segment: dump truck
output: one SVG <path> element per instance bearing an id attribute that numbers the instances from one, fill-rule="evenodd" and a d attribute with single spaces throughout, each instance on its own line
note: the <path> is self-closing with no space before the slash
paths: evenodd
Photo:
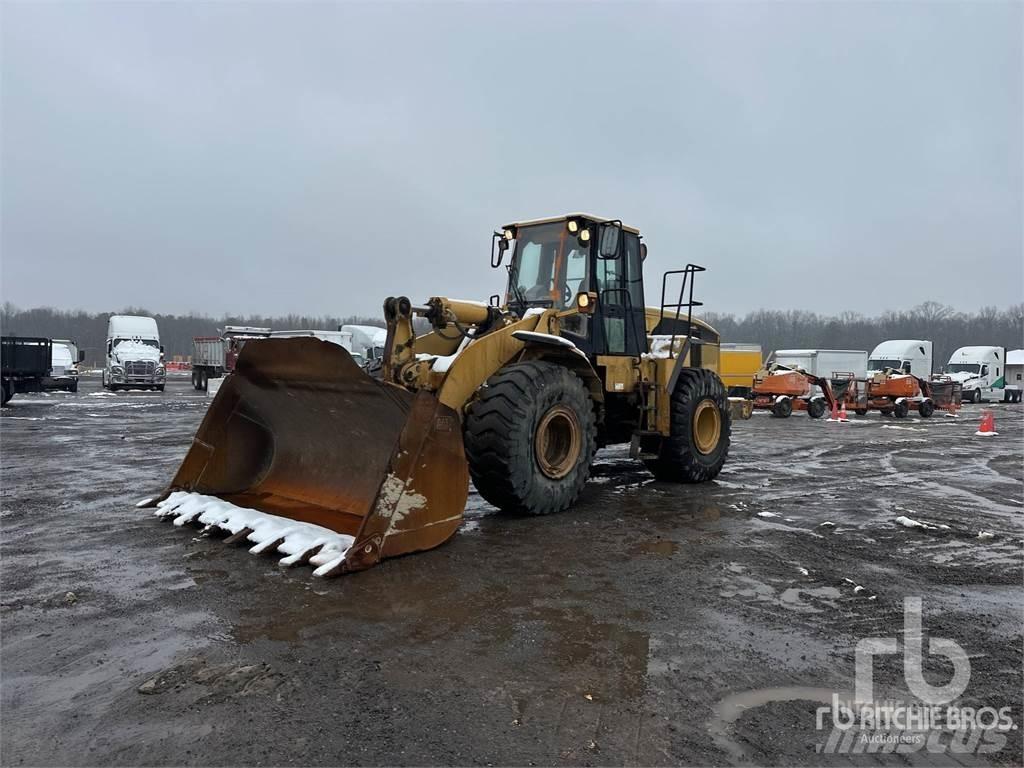
<path id="1" fill-rule="evenodd" d="M 829 412 L 835 402 L 829 380 L 799 368 L 795 368 L 773 362 L 755 375 L 750 398 L 754 409 L 770 411 L 771 415 L 778 418 L 787 418 L 796 410 L 806 411 L 810 418 L 817 419 Z"/>
<path id="2" fill-rule="evenodd" d="M 225 326 L 220 336 L 198 336 L 193 338 L 192 373 L 192 386 L 199 391 L 207 391 L 209 380 L 220 378 L 232 372 L 240 352 L 245 343 L 250 340 L 268 337 L 272 333 L 270 328 L 242 326 Z"/>
<path id="3" fill-rule="evenodd" d="M 45 379 L 50 375 L 52 363 L 52 343 L 49 338 L 33 337 L 3 336 L 0 340 L 0 382 L 2 382 L 2 402 L 4 406 L 16 393 L 43 392 Z"/>
<path id="4" fill-rule="evenodd" d="M 581 213 L 509 223 L 492 234 L 491 266 L 497 268 L 509 261 L 506 295 L 486 303 L 435 296 L 418 305 L 401 295 L 384 300 L 387 337 L 378 379 L 368 374 L 340 346 L 310 338 L 255 340 L 246 345 L 210 407 L 175 477 L 162 495 L 139 503 L 178 525 L 197 524 L 229 533 L 228 541 L 249 543 L 251 553 L 278 552 L 282 565 L 311 564 L 317 577 L 367 569 L 385 558 L 436 547 L 452 536 L 461 523 L 470 477 L 481 496 L 504 513 L 552 514 L 570 508 L 588 479 L 594 454 L 601 445 L 622 444 L 661 481 L 697 484 L 717 477 L 729 453 L 731 421 L 726 391 L 718 375 L 719 336 L 712 326 L 694 317 L 694 279 L 705 268 L 694 264 L 663 274 L 660 307 L 645 307 L 643 265 L 647 250 L 638 230 L 619 221 Z M 417 335 L 413 318 L 425 318 L 431 330 Z"/>

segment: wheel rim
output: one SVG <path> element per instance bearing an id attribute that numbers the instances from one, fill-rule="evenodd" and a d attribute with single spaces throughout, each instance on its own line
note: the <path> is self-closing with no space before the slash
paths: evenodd
<path id="1" fill-rule="evenodd" d="M 538 464 L 543 474 L 552 479 L 562 479 L 575 467 L 581 451 L 582 441 L 580 425 L 575 412 L 570 408 L 563 405 L 556 405 L 547 411 L 538 424 L 535 436 L 535 452 Z"/>
<path id="2" fill-rule="evenodd" d="M 698 405 L 694 413 L 693 424 L 693 435 L 695 446 L 700 453 L 706 455 L 712 452 L 718 444 L 721 433 L 721 416 L 718 408 L 712 400 L 703 400 Z"/>

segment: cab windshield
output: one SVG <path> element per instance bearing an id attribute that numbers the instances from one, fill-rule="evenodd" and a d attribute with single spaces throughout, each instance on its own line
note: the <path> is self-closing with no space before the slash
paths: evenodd
<path id="1" fill-rule="evenodd" d="M 576 237 L 569 233 L 564 222 L 519 227 L 517 233 L 511 269 L 507 301 L 511 304 L 546 307 L 567 308 L 578 292 L 587 290 L 588 282 L 587 278 L 588 252 L 586 247 L 580 245 Z"/>
<path id="2" fill-rule="evenodd" d="M 134 339 L 119 337 L 113 340 L 112 345 L 115 347 L 124 342 L 133 341 L 150 347 L 159 348 L 159 341 L 148 339 Z"/>
<path id="3" fill-rule="evenodd" d="M 943 372 L 946 373 L 980 373 L 980 364 L 960 363 L 951 363 L 946 365 Z"/>
<path id="4" fill-rule="evenodd" d="M 898 359 L 871 359 L 868 363 L 868 369 L 871 370 L 881 371 L 886 369 L 901 370 L 904 366 L 904 362 Z M 905 366 L 910 370 L 909 369 L 909 365 Z"/>

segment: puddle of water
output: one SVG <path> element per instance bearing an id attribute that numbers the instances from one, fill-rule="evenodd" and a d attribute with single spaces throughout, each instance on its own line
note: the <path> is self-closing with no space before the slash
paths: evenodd
<path id="1" fill-rule="evenodd" d="M 717 746 L 738 761 L 749 761 L 749 757 L 743 747 L 730 736 L 730 726 L 734 723 L 748 710 L 776 703 L 795 701 L 809 701 L 825 705 L 831 705 L 833 695 L 837 693 L 833 689 L 802 686 L 756 689 L 731 695 L 722 700 L 715 706 L 713 718 L 707 723 L 707 730 Z M 850 698 L 847 694 L 840 693 L 840 698 Z"/>
<path id="2" fill-rule="evenodd" d="M 629 550 L 629 554 L 640 555 L 645 554 L 663 557 L 669 557 L 675 554 L 678 549 L 678 543 L 674 541 L 666 539 L 660 539 L 641 543 L 636 545 Z"/>

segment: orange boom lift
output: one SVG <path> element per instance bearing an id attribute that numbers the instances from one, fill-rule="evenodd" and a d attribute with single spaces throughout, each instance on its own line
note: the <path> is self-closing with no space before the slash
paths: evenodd
<path id="1" fill-rule="evenodd" d="M 795 369 L 773 363 L 766 369 L 759 371 L 754 378 L 754 384 L 751 395 L 754 409 L 770 410 L 773 416 L 780 418 L 788 418 L 794 410 L 805 410 L 810 418 L 820 418 L 832 409 L 835 402 L 829 380 L 809 373 L 801 369 Z M 814 394 L 814 386 L 820 387 L 821 394 Z"/>

